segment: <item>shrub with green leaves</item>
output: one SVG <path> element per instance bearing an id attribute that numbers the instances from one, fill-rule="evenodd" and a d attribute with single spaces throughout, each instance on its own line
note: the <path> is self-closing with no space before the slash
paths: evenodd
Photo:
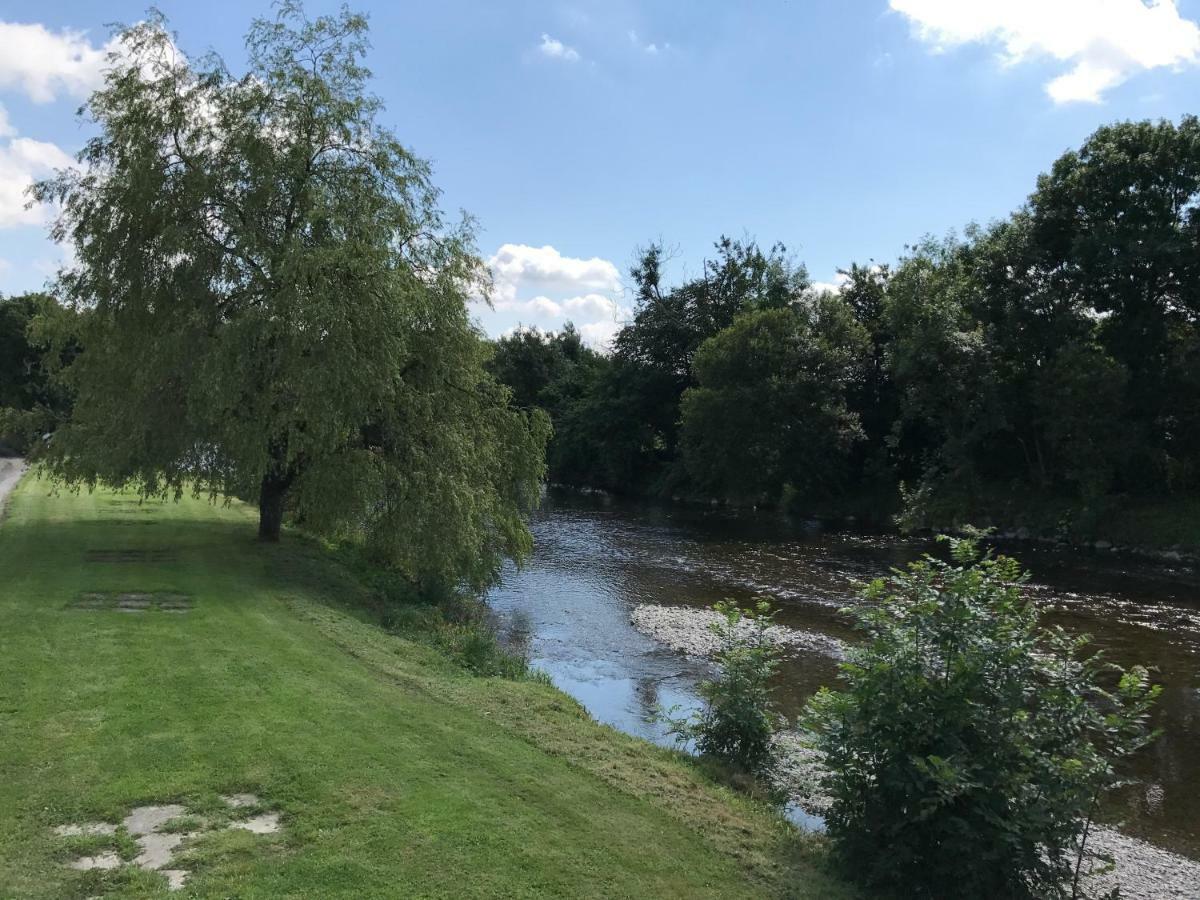
<path id="1" fill-rule="evenodd" d="M 715 658 L 720 669 L 718 676 L 700 683 L 698 689 L 705 706 L 688 718 L 667 720 L 672 734 L 680 741 L 694 740 L 698 753 L 751 773 L 763 773 L 773 762 L 772 739 L 782 720 L 775 706 L 770 678 L 778 666 L 780 651 L 770 634 L 773 615 L 769 603 L 763 599 L 752 609 L 741 610 L 732 600 L 716 603 L 712 609 L 723 617 L 710 625 L 720 644 Z"/>
<path id="2" fill-rule="evenodd" d="M 951 562 L 927 557 L 870 585 L 856 615 L 869 640 L 843 664 L 844 691 L 822 690 L 810 703 L 807 718 L 830 765 L 827 786 L 834 801 L 827 822 L 836 855 L 850 873 L 871 887 L 899 889 L 907 897 L 1078 897 L 1088 857 L 1087 836 L 1102 795 L 1121 783 L 1117 764 L 1153 739 L 1147 715 L 1159 691 L 1141 666 L 1124 671 L 1090 648 L 1088 639 L 1040 626 L 1036 609 L 1021 588 L 1028 576 L 1013 559 L 980 552 L 972 540 L 951 540 Z"/>

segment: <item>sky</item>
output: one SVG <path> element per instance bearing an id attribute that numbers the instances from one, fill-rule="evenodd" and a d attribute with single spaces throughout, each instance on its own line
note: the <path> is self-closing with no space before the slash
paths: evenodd
<path id="1" fill-rule="evenodd" d="M 431 161 L 446 210 L 466 209 L 478 222 L 478 250 L 493 268 L 493 305 L 473 304 L 479 323 L 493 336 L 520 326 L 555 329 L 572 320 L 594 346 L 603 347 L 631 313 L 628 271 L 638 246 L 659 240 L 671 250 L 670 280 L 696 274 L 721 234 L 783 243 L 818 283 L 837 285 L 837 270 L 854 262 L 892 262 L 921 237 L 1004 216 L 1019 206 L 1054 159 L 1108 121 L 1171 118 L 1200 110 L 1200 0 L 633 0 L 397 2 L 350 0 L 371 19 L 373 90 L 386 104 L 383 119 L 415 153 Z M 140 21 L 147 5 L 123 0 L 0 0 L 0 294 L 42 288 L 71 254 L 46 237 L 53 209 L 25 209 L 24 190 L 32 180 L 68 164 L 91 132 L 75 111 L 101 78 L 110 23 Z M 269 0 L 158 0 L 183 51 L 194 56 L 215 49 L 236 72 L 244 62 L 243 36 L 252 17 L 272 15 Z M 334 11 L 340 3 L 307 0 L 309 14 Z"/>

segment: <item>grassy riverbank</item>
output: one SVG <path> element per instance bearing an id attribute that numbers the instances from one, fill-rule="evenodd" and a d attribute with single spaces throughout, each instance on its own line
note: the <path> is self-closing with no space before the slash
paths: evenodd
<path id="1" fill-rule="evenodd" d="M 219 829 L 184 845 L 171 865 L 191 873 L 181 896 L 217 897 L 576 896 L 844 896 L 819 870 L 812 849 L 763 809 L 712 784 L 690 763 L 590 721 L 571 699 L 544 684 L 473 677 L 430 647 L 389 635 L 356 615 L 365 589 L 318 547 L 292 535 L 273 548 L 254 543 L 254 518 L 242 506 L 215 507 L 199 501 L 145 505 L 108 493 L 48 496 L 46 485 L 27 477 L 10 498 L 0 537 L 0 897 L 166 896 L 165 878 L 130 865 L 81 873 L 66 867 L 70 858 L 111 845 L 127 858 L 135 852 L 126 836 L 63 839 L 52 830 L 67 823 L 118 822 L 136 805 L 177 802 L 212 817 L 223 793 L 252 792 L 282 817 L 278 834 Z M 141 611 L 115 608 L 121 595 L 175 598 Z M 187 613 L 154 607 L 191 604 Z"/>

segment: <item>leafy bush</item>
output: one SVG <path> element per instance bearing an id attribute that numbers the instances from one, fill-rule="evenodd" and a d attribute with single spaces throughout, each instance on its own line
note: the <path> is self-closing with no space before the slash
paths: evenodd
<path id="1" fill-rule="evenodd" d="M 533 671 L 525 658 L 504 648 L 499 642 L 494 629 L 489 622 L 481 620 L 460 623 L 444 622 L 436 629 L 434 642 L 448 655 L 474 674 L 486 677 L 501 677 L 516 680 L 523 680 L 534 675 Z"/>
<path id="2" fill-rule="evenodd" d="M 1152 740 L 1147 714 L 1159 691 L 1141 666 L 1124 672 L 1088 648 L 1088 639 L 1039 626 L 1036 610 L 1020 589 L 1027 577 L 1015 560 L 980 553 L 972 540 L 951 540 L 952 563 L 927 557 L 869 586 L 857 619 L 870 640 L 844 663 L 845 691 L 822 690 L 811 703 L 807 717 L 831 769 L 826 783 L 834 802 L 827 821 L 837 857 L 854 876 L 874 887 L 898 888 L 909 897 L 1021 897 L 1078 896 L 1080 867 L 1087 857 L 1087 833 L 1101 795 L 1120 783 L 1116 763 Z"/>
<path id="3" fill-rule="evenodd" d="M 694 740 L 698 753 L 752 773 L 760 773 L 769 769 L 773 761 L 772 738 L 783 720 L 775 708 L 770 678 L 778 666 L 780 651 L 769 635 L 773 614 L 766 600 L 757 603 L 754 609 L 743 610 L 731 601 L 717 603 L 712 608 L 723 617 L 711 626 L 721 643 L 716 658 L 720 671 L 718 677 L 699 684 L 699 693 L 705 702 L 703 709 L 685 719 L 667 719 L 672 734 L 680 741 Z"/>
<path id="4" fill-rule="evenodd" d="M 502 646 L 482 600 L 466 595 L 452 595 L 434 603 L 399 602 L 381 606 L 381 624 L 391 632 L 435 646 L 449 658 L 474 674 L 486 677 L 501 677 L 516 680 L 547 680 L 543 673 L 532 668 L 525 657 Z"/>

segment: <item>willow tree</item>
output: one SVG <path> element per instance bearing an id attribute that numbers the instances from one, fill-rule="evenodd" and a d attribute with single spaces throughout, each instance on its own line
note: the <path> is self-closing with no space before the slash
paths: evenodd
<path id="1" fill-rule="evenodd" d="M 255 21 L 247 37 L 248 71 L 237 77 L 215 54 L 193 61 L 181 54 L 161 17 L 123 30 L 104 82 L 80 112 L 97 131 L 79 155 L 80 166 L 35 186 L 36 199 L 60 204 L 53 237 L 74 247 L 76 264 L 59 275 L 59 294 L 80 312 L 77 338 L 83 350 L 63 376 L 74 393 L 74 412 L 42 452 L 53 473 L 71 484 L 109 483 L 157 496 L 195 492 L 257 500 L 260 538 L 277 540 L 285 508 L 314 530 L 360 533 L 379 557 L 420 577 L 485 582 L 505 555 L 521 555 L 530 544 L 522 514 L 535 500 L 548 429 L 545 419 L 509 408 L 508 393 L 484 372 L 485 344 L 469 319 L 466 300 L 486 277 L 474 248 L 469 219 L 453 225 L 442 216 L 428 168 L 379 123 L 381 104 L 367 90 L 365 18 L 350 13 L 307 20 L 298 4 L 284 3 L 275 19 Z"/>

